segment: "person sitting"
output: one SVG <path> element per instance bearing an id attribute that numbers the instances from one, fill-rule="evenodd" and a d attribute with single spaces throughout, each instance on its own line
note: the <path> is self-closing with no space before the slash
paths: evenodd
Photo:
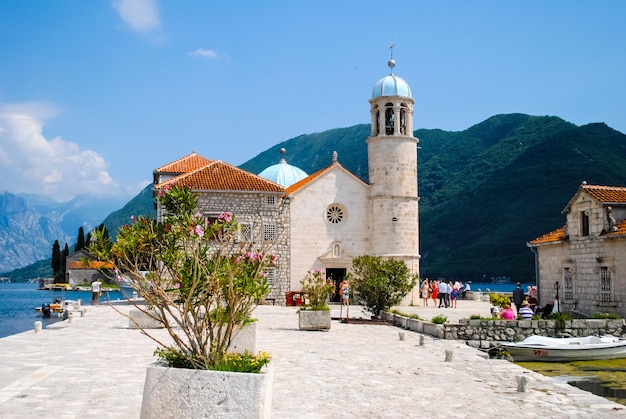
<path id="1" fill-rule="evenodd" d="M 530 320 L 534 316 L 534 312 L 532 308 L 530 306 L 529 302 L 525 300 L 521 303 L 521 307 L 519 311 L 519 314 L 522 319 L 526 320 Z"/>
<path id="2" fill-rule="evenodd" d="M 511 309 L 511 308 L 510 304 L 504 304 L 501 316 L 502 319 L 509 320 L 514 320 L 516 317 L 515 311 Z"/>

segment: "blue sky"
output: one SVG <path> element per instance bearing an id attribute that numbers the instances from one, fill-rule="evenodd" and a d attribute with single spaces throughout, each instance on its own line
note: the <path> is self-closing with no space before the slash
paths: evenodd
<path id="1" fill-rule="evenodd" d="M 534 115 L 555 115 L 578 125 L 599 121 L 626 133 L 626 2 L 622 1 L 413 1 L 400 2 L 319 0 L 313 1 L 85 0 L 1 1 L 0 7 L 0 190 L 44 194 L 64 201 L 78 194 L 132 197 L 150 181 L 153 169 L 192 152 L 239 165 L 279 142 L 301 135 L 369 122 L 369 100 L 374 83 L 388 73 L 389 45 L 394 42 L 395 73 L 408 81 L 416 98 L 414 128 L 437 128 L 453 131 L 463 130 L 496 114 L 518 112 Z"/>

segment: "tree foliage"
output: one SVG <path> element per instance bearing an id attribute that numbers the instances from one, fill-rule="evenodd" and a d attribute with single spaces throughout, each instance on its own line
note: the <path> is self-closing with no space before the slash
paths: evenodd
<path id="1" fill-rule="evenodd" d="M 77 241 L 74 250 L 76 252 L 81 250 L 86 247 L 85 246 L 85 236 L 83 227 L 81 226 L 78 231 Z"/>
<path id="2" fill-rule="evenodd" d="M 349 280 L 350 286 L 354 291 L 357 300 L 361 301 L 367 311 L 375 315 L 379 314 L 381 310 L 387 310 L 393 306 L 399 304 L 404 297 L 412 290 L 416 283 L 418 277 L 411 273 L 406 264 L 401 260 L 385 259 L 376 256 L 362 255 L 353 259 L 353 272 L 349 274 Z"/>
<path id="3" fill-rule="evenodd" d="M 212 369 L 223 363 L 231 340 L 250 317 L 252 310 L 270 293 L 266 270 L 275 265 L 275 257 L 269 254 L 270 243 L 260 248 L 255 243 L 241 241 L 238 223 L 231 213 L 223 213 L 213 223 L 196 211 L 196 196 L 189 188 L 174 186 L 158 196 L 166 215 L 161 223 L 146 217 L 135 217 L 130 224 L 121 227 L 117 233 L 117 239 L 110 249 L 108 260 L 115 264 L 119 273 L 145 301 L 149 315 L 165 327 L 174 342 L 173 346 L 166 345 L 148 331 L 143 331 L 161 346 L 159 353 L 167 359 L 176 359 L 178 363 L 198 369 Z M 145 312 L 145 308 L 135 306 Z"/>
<path id="4" fill-rule="evenodd" d="M 61 252 L 60 245 L 58 241 L 59 240 L 55 240 L 54 245 L 53 243 L 52 254 L 51 265 L 54 277 L 55 277 L 61 268 Z"/>

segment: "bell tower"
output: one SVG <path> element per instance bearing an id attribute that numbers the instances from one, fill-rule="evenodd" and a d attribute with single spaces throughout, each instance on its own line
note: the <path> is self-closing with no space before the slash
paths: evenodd
<path id="1" fill-rule="evenodd" d="M 371 134 L 367 140 L 371 211 L 371 247 L 372 255 L 404 260 L 413 273 L 419 274 L 419 238 L 417 144 L 419 140 L 413 134 L 413 126 L 414 100 L 407 82 L 393 73 L 395 62 L 392 55 L 388 63 L 391 70 L 389 74 L 378 81 L 373 88 L 372 97 L 369 101 L 371 106 Z"/>

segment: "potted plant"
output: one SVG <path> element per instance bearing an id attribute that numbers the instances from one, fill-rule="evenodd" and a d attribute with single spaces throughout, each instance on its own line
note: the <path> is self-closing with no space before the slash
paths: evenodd
<path id="1" fill-rule="evenodd" d="M 141 417 L 195 417 L 194 407 L 200 409 L 203 415 L 219 416 L 227 412 L 238 412 L 236 417 L 262 417 L 270 413 L 271 401 L 262 394 L 271 387 L 271 370 L 265 374 L 240 374 L 260 372 L 271 358 L 265 353 L 229 353 L 229 346 L 241 327 L 248 322 L 254 309 L 268 294 L 269 288 L 265 270 L 276 263 L 275 257 L 269 254 L 268 247 L 258 249 L 253 243 L 242 242 L 238 224 L 233 213 L 222 213 L 213 223 L 196 211 L 196 194 L 188 188 L 171 184 L 158 193 L 158 199 L 164 211 L 160 221 L 144 217 L 132 218 L 130 224 L 121 227 L 108 255 L 120 273 L 145 302 L 145 306 L 131 300 L 135 307 L 167 330 L 171 342 L 160 339 L 143 327 L 142 332 L 159 344 L 156 354 L 161 361 L 148 367 Z M 172 375 L 174 383 L 164 384 Z M 246 387 L 253 393 L 241 392 Z"/>
<path id="2" fill-rule="evenodd" d="M 318 270 L 307 272 L 306 276 L 300 281 L 304 297 L 304 303 L 299 310 L 299 330 L 329 330 L 331 325 L 331 320 L 330 309 L 327 303 L 335 288 L 333 281 L 325 276 L 319 268 Z"/>

